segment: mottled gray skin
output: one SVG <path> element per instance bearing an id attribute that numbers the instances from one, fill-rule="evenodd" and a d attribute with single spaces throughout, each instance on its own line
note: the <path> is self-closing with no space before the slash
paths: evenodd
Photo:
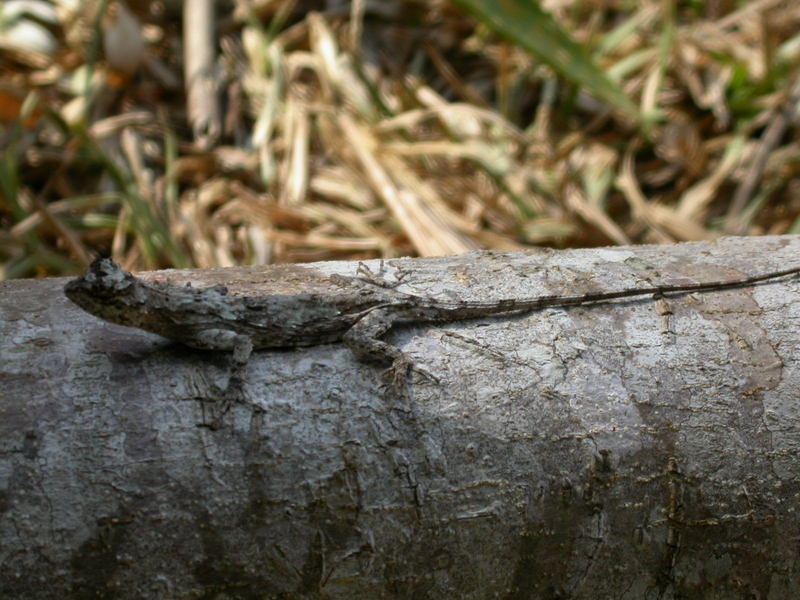
<path id="1" fill-rule="evenodd" d="M 192 348 L 233 352 L 237 362 L 246 361 L 251 351 L 257 349 L 308 346 L 341 341 L 349 330 L 372 310 L 409 304 L 400 301 L 405 295 L 349 278 L 339 279 L 346 286 L 336 294 L 326 295 L 305 293 L 292 295 L 229 296 L 224 285 L 203 289 L 146 282 L 126 272 L 110 259 L 96 259 L 83 276 L 68 283 L 64 291 L 68 298 L 89 313 L 110 322 L 148 331 L 179 342 Z"/>
<path id="2" fill-rule="evenodd" d="M 255 349 L 274 347 L 304 346 L 336 341 L 368 310 L 388 302 L 377 290 L 362 289 L 355 293 L 329 297 L 310 294 L 231 297 L 223 285 L 203 289 L 145 282 L 124 271 L 108 258 L 95 261 L 84 275 L 65 285 L 65 294 L 75 303 L 86 311 L 107 321 L 152 332 L 195 348 L 213 350 L 233 350 L 232 346 L 225 339 L 200 341 L 200 335 L 213 329 L 249 336 Z"/>
<path id="3" fill-rule="evenodd" d="M 402 351 L 379 339 L 397 322 L 444 322 L 491 316 L 550 307 L 584 304 L 635 296 L 693 292 L 744 286 L 800 272 L 798 267 L 737 280 L 627 289 L 618 291 L 568 296 L 541 296 L 536 298 L 490 302 L 446 302 L 402 293 L 362 279 L 338 276 L 333 280 L 341 287 L 328 294 L 303 293 L 291 295 L 229 296 L 224 286 L 200 289 L 145 282 L 124 271 L 110 259 L 96 259 L 84 275 L 66 284 L 65 294 L 76 304 L 91 314 L 110 322 L 142 329 L 199 349 L 231 351 L 237 364 L 244 364 L 253 350 L 317 345 L 342 341 L 361 357 L 396 363 L 395 367 L 408 364 Z"/>

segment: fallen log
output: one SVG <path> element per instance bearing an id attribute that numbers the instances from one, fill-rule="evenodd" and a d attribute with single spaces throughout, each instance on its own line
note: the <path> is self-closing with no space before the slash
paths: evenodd
<path id="1" fill-rule="evenodd" d="M 224 353 L 189 349 L 149 333 L 106 323 L 82 312 L 63 296 L 64 279 L 0 282 L 0 597 L 228 598 L 509 598 L 795 598 L 800 585 L 797 551 L 800 505 L 800 280 L 790 277 L 735 289 L 626 299 L 442 324 L 408 324 L 386 336 L 431 377 L 411 376 L 407 386 L 386 382 L 382 366 L 361 362 L 342 343 L 254 353 L 247 365 L 243 399 L 223 415 L 211 391 L 227 377 L 231 359 Z M 392 261 L 407 272 L 402 291 L 453 301 L 535 297 L 740 278 L 800 264 L 800 237 L 782 236 L 675 245 L 520 253 L 483 252 L 437 259 Z M 307 272 L 355 274 L 352 262 L 258 268 L 146 273 L 141 277 L 200 286 L 225 283 L 233 294 L 300 293 L 306 290 Z M 219 416 L 220 428 L 197 427 Z"/>

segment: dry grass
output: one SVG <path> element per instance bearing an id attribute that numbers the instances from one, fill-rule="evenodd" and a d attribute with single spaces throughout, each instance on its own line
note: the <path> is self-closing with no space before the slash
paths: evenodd
<path id="1" fill-rule="evenodd" d="M 113 255 L 128 267 L 207 266 L 460 253 L 478 247 L 512 250 L 541 245 L 560 247 L 708 239 L 725 234 L 795 233 L 799 211 L 796 112 L 800 91 L 800 5 L 790 1 L 706 2 L 608 2 L 553 1 L 542 4 L 639 108 L 639 120 L 594 99 L 559 72 L 497 36 L 449 2 L 360 1 L 323 11 L 319 2 L 251 0 L 217 4 L 216 22 L 194 21 L 182 30 L 179 3 L 135 2 L 52 2 L 55 20 L 38 19 L 52 38 L 51 48 L 21 50 L 10 42 L 8 22 L 0 27 L 0 219 L 0 275 L 7 277 L 74 272 L 96 252 Z M 203 57 L 203 44 L 220 49 L 217 57 Z M 183 48 L 194 48 L 192 62 L 183 60 Z"/>

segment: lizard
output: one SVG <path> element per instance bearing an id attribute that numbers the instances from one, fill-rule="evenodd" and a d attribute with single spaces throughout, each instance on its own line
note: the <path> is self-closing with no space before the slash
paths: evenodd
<path id="1" fill-rule="evenodd" d="M 621 290 L 570 295 L 547 295 L 530 298 L 478 302 L 472 301 L 447 301 L 401 292 L 363 277 L 330 276 L 340 289 L 325 294 L 308 293 L 249 296 L 228 295 L 226 286 L 199 288 L 144 281 L 125 271 L 109 258 L 97 258 L 83 275 L 67 283 L 63 291 L 69 299 L 90 314 L 110 322 L 149 331 L 196 349 L 231 352 L 236 372 L 243 369 L 254 350 L 300 347 L 342 342 L 360 357 L 391 364 L 395 376 L 411 368 L 411 362 L 400 349 L 380 339 L 398 322 L 449 322 L 531 311 L 548 307 L 565 307 L 649 295 L 656 296 L 736 288 L 800 273 L 800 266 L 739 279 L 627 288 Z"/>

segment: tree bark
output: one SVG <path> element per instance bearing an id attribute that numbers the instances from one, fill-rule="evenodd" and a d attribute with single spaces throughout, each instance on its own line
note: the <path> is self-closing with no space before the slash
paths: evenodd
<path id="1" fill-rule="evenodd" d="M 440 325 L 420 324 L 398 328 L 386 336 L 434 378 L 413 375 L 404 392 L 383 380 L 381 366 L 361 363 L 341 344 L 254 353 L 246 373 L 247 402 L 233 406 L 217 431 L 198 426 L 219 410 L 208 390 L 225 379 L 230 357 L 184 348 L 150 334 L 104 323 L 72 306 L 61 292 L 65 279 L 0 282 L 0 598 L 203 598 L 486 599 L 796 598 L 800 585 L 800 459 L 800 304 L 796 277 L 737 289 L 577 306 Z M 508 254 L 487 252 L 437 259 L 396 261 L 409 273 L 400 289 L 424 295 L 479 300 L 613 290 L 637 286 L 739 278 L 800 264 L 800 237 L 784 236 L 677 245 Z M 148 277 L 206 285 L 228 280 L 232 293 L 298 292 L 308 270 L 354 274 L 352 262 L 250 269 L 148 273 Z"/>

